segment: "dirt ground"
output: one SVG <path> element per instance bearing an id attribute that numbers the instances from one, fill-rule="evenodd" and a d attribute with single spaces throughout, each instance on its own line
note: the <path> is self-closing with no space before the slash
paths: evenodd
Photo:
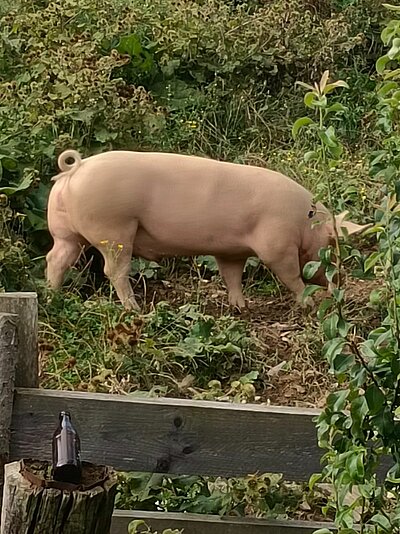
<path id="1" fill-rule="evenodd" d="M 307 313 L 296 304 L 292 296 L 282 288 L 282 293 L 272 296 L 266 296 L 258 294 L 246 295 L 248 309 L 236 316 L 247 322 L 252 336 L 257 339 L 262 354 L 266 361 L 267 375 L 264 379 L 266 386 L 260 397 L 260 402 L 276 405 L 322 408 L 327 395 L 337 387 L 334 376 L 329 373 L 328 365 L 321 354 L 322 340 L 321 328 L 316 317 L 316 311 Z M 177 306 L 192 301 L 194 293 L 206 313 L 215 316 L 229 313 L 226 290 L 220 280 L 201 280 L 201 278 L 181 276 L 167 281 L 152 281 L 146 289 L 146 302 L 149 307 L 160 301 L 165 300 Z M 369 306 L 369 293 L 380 285 L 376 280 L 368 281 L 349 279 L 345 280 L 347 314 L 362 331 L 368 332 L 378 321 L 377 312 Z M 318 303 L 324 296 L 322 292 L 313 299 Z"/>

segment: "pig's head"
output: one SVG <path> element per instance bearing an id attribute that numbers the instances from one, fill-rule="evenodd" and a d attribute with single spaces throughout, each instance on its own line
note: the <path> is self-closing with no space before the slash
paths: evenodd
<path id="1" fill-rule="evenodd" d="M 299 252 L 299 257 L 301 272 L 308 261 L 318 261 L 319 257 L 318 253 L 320 249 L 330 246 L 335 246 L 335 225 L 337 231 L 338 237 L 345 237 L 362 232 L 371 225 L 361 225 L 345 220 L 348 213 L 347 211 L 333 217 L 323 204 L 317 203 L 309 213 L 310 225 L 305 233 L 302 246 Z M 317 284 L 327 288 L 328 282 L 325 275 L 323 266 L 316 273 L 311 280 L 303 280 L 307 283 Z"/>

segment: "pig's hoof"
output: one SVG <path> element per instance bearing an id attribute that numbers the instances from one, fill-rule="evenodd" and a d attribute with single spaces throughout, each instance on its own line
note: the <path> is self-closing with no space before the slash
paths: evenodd
<path id="1" fill-rule="evenodd" d="M 230 300 L 229 302 L 229 306 L 232 311 L 236 314 L 240 314 L 247 309 L 247 306 L 244 300 L 245 299 L 236 299 L 234 300 Z"/>
<path id="2" fill-rule="evenodd" d="M 315 304 L 314 300 L 310 297 L 309 296 L 304 299 L 300 297 L 299 299 L 298 297 L 298 302 L 301 306 L 301 307 L 307 311 L 313 311 L 311 310 L 315 309 Z"/>
<path id="3" fill-rule="evenodd" d="M 242 307 L 237 305 L 233 306 L 234 305 L 230 305 L 230 307 L 234 315 L 241 315 L 247 308 L 246 306 Z"/>
<path id="4" fill-rule="evenodd" d="M 141 310 L 139 305 L 134 297 L 132 297 L 122 303 L 127 311 L 135 311 L 140 312 Z"/>

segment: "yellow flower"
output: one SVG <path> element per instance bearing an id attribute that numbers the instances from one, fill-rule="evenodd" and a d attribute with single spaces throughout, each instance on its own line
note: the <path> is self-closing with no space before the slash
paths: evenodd
<path id="1" fill-rule="evenodd" d="M 100 245 L 106 245 L 110 242 L 107 240 L 102 240 L 101 242 L 100 240 Z"/>

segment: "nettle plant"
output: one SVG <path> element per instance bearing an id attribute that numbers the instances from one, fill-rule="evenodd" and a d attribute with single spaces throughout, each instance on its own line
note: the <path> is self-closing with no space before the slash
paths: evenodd
<path id="1" fill-rule="evenodd" d="M 322 351 L 338 381 L 340 389 L 329 395 L 325 409 L 317 419 L 319 444 L 326 452 L 323 458 L 324 465 L 322 473 L 311 476 L 310 487 L 321 481 L 330 484 L 332 491 L 325 510 L 334 514 L 338 534 L 375 533 L 400 533 L 400 419 L 400 340 L 400 136 L 400 20 L 392 20 L 382 32 L 382 40 L 389 50 L 377 63 L 377 72 L 383 79 L 378 91 L 379 102 L 377 127 L 382 133 L 381 149 L 372 154 L 371 173 L 383 185 L 381 205 L 375 209 L 375 225 L 367 231 L 377 237 L 377 250 L 364 260 L 364 273 L 373 273 L 382 283 L 381 289 L 375 290 L 370 295 L 371 304 L 380 306 L 382 318 L 379 326 L 371 331 L 366 339 L 362 338 L 346 313 L 345 292 L 340 287 L 334 290 L 332 297 L 323 302 L 318 312 L 326 340 Z M 325 165 L 327 154 L 335 155 L 335 138 L 322 135 L 323 122 L 317 126 L 321 144 L 319 160 Z M 321 92 L 308 102 L 322 109 L 321 116 L 327 105 Z M 328 264 L 328 277 L 338 269 L 337 261 Z M 323 527 L 314 534 L 329 534 L 331 530 Z M 387 8 L 400 13 L 400 7 L 385 4 Z M 322 250 L 324 261 L 334 256 Z M 296 126 L 315 126 L 304 120 Z"/>

